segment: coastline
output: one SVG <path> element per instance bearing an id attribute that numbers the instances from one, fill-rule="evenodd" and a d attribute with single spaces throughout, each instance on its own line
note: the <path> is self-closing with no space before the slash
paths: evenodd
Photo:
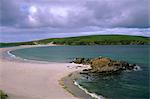
<path id="1" fill-rule="evenodd" d="M 72 76 L 70 80 L 69 76 L 70 74 L 76 72 L 76 71 L 80 71 L 83 69 L 87 68 L 88 67 L 81 65 L 83 66 L 77 67 L 79 66 L 78 64 L 68 63 L 56 63 L 46 62 L 46 65 L 45 63 L 32 60 L 20 59 L 15 58 L 15 59 L 9 56 L 6 57 L 4 54 L 4 56 L 2 55 L 0 59 L 0 63 L 2 64 L 0 67 L 1 74 L 0 75 L 2 79 L 0 79 L 0 86 L 2 89 L 3 90 L 7 92 L 8 96 L 10 96 L 10 99 L 39 99 L 43 98 L 44 95 L 46 97 L 43 99 L 48 99 L 48 97 L 53 97 L 53 99 L 58 99 L 62 97 L 62 96 L 66 99 L 94 99 L 89 95 L 87 94 L 82 90 L 75 85 L 74 85 L 73 81 Z M 2 54 L 13 50 L 25 48 L 36 47 L 41 47 L 41 45 L 26 45 L 27 46 L 21 46 L 4 48 L 0 48 L 0 53 Z M 41 80 L 45 79 L 49 79 L 47 80 L 49 81 L 45 80 L 46 84 L 46 86 L 43 87 L 38 85 L 45 84 L 44 81 L 40 81 L 41 78 Z M 66 84 L 70 83 L 69 85 L 70 87 L 65 88 Z M 43 46 L 54 46 L 52 45 L 42 45 Z M 44 92 L 41 91 L 42 87 Z M 53 76 L 51 80 L 51 75 Z M 81 91 L 81 94 L 78 92 Z M 35 86 L 33 85 L 37 85 L 39 86 Z M 12 67 L 9 66 L 11 65 Z M 27 78 L 29 77 L 30 79 Z M 13 78 L 15 79 L 10 79 Z M 54 89 L 56 90 L 51 90 Z M 72 90 L 74 91 L 69 91 Z M 61 65 L 61 69 L 60 67 Z M 27 82 L 27 86 L 26 84 Z"/>
<path id="2" fill-rule="evenodd" d="M 91 93 L 87 90 L 81 86 L 76 82 L 76 78 L 77 80 L 81 75 L 80 76 L 80 71 L 76 71 L 72 73 L 71 73 L 65 77 L 62 78 L 59 82 L 63 87 L 65 89 L 70 93 L 74 95 L 74 96 L 79 98 L 80 99 L 106 99 L 106 98 L 100 95 L 96 95 L 95 93 Z"/>

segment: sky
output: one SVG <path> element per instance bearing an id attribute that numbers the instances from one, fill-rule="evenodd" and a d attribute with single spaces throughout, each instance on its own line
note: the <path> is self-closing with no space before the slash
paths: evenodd
<path id="1" fill-rule="evenodd" d="M 150 37 L 150 17 L 149 13 L 150 13 L 149 5 L 149 0 L 0 0 L 0 42 L 12 42 L 29 41 L 39 39 L 58 37 L 65 37 L 85 35 L 112 34 L 138 35 Z"/>

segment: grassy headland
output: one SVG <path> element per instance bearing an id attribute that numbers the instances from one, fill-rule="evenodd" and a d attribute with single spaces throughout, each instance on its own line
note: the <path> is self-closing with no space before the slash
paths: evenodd
<path id="1" fill-rule="evenodd" d="M 28 45 L 32 45 L 45 44 L 54 43 L 52 44 L 67 45 L 139 45 L 150 44 L 150 37 L 137 36 L 123 35 L 93 35 L 89 36 L 82 36 L 74 37 L 58 38 L 52 38 L 48 39 L 40 40 L 25 42 L 9 43 L 0 43 L 0 46 L 3 47 L 11 46 Z"/>

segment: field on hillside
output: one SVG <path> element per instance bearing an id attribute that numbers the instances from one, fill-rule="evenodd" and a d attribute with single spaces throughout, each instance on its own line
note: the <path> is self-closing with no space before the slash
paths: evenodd
<path id="1" fill-rule="evenodd" d="M 136 44 L 137 45 L 150 44 L 150 38 L 148 37 L 137 36 L 121 35 L 92 35 L 90 36 L 83 36 L 75 37 L 59 38 L 53 38 L 41 40 L 33 41 L 26 42 L 10 43 L 0 43 L 0 45 L 1 47 L 10 46 L 27 45 L 33 45 L 42 44 L 46 44 L 50 43 L 64 45 L 132 45 Z"/>

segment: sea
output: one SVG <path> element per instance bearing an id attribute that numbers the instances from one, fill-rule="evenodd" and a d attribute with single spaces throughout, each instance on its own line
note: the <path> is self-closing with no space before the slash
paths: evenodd
<path id="1" fill-rule="evenodd" d="M 76 82 L 90 93 L 94 93 L 98 96 L 102 95 L 108 99 L 149 99 L 150 97 L 150 85 L 149 87 L 150 79 L 150 58 L 149 60 L 150 52 L 150 45 L 97 45 L 93 46 L 89 45 L 91 46 L 50 46 L 40 47 L 28 48 L 20 49 L 13 51 L 9 52 L 17 57 L 19 57 L 30 60 L 44 61 L 53 62 L 70 62 L 74 59 L 83 57 L 86 58 L 105 57 L 109 57 L 115 60 L 118 60 L 127 61 L 128 63 L 135 64 L 139 67 L 138 70 L 129 71 L 125 71 L 118 75 L 97 75 L 89 76 L 87 80 L 87 75 L 81 75 L 76 81 Z"/>

